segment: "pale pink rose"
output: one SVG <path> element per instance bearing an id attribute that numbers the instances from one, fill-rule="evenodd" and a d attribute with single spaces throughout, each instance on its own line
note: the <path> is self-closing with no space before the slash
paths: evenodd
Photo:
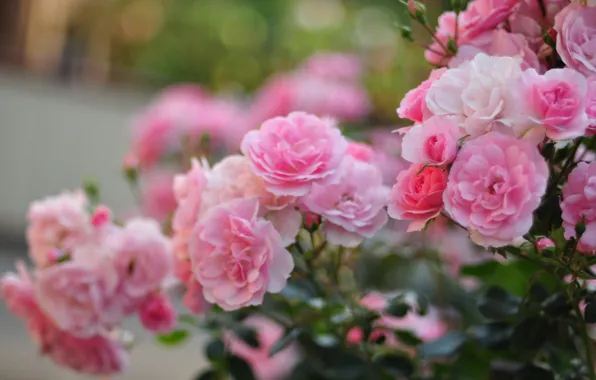
<path id="1" fill-rule="evenodd" d="M 355 81 L 360 78 L 362 71 L 362 66 L 360 60 L 354 55 L 347 53 L 341 53 L 321 52 L 313 55 L 306 60 L 303 65 L 303 70 L 312 75 L 330 79 L 335 79 L 351 81 Z"/>
<path id="2" fill-rule="evenodd" d="M 251 131 L 245 135 L 242 145 L 242 151 L 249 159 L 254 173 L 264 179 L 266 188 L 271 192 L 277 195 L 304 196 L 308 193 L 313 183 L 327 183 L 335 178 L 342 158 L 347 147 L 347 142 L 337 127 L 330 122 L 305 113 L 295 112 L 284 118 L 279 117 L 266 121 L 258 131 Z"/>
<path id="3" fill-rule="evenodd" d="M 514 130 L 521 134 L 526 130 L 537 125 L 543 125 L 547 137 L 556 141 L 583 136 L 588 126 L 588 121 L 586 113 L 586 105 L 587 83 L 585 77 L 573 70 L 564 68 L 562 69 L 553 69 L 540 76 L 534 69 L 525 70 L 510 93 L 514 100 L 510 103 L 515 104 L 514 125 Z"/>
<path id="4" fill-rule="evenodd" d="M 263 207 L 263 213 L 269 210 L 280 210 L 296 201 L 295 197 L 284 195 L 276 195 L 268 190 L 265 181 L 253 171 L 251 163 L 247 157 L 239 155 L 232 155 L 225 158 L 214 166 L 212 170 L 208 173 L 207 184 L 203 192 L 201 213 L 205 212 L 212 207 L 233 199 L 246 198 L 257 198 Z"/>
<path id="5" fill-rule="evenodd" d="M 579 241 L 578 249 L 583 252 L 590 254 L 596 253 L 596 163 L 590 163 L 580 162 L 574 170 L 570 174 L 567 182 L 563 187 L 563 200 L 561 203 L 563 226 L 565 230 L 565 237 L 568 239 L 576 236 L 575 228 L 578 223 L 583 220 L 587 229 Z"/>
<path id="6" fill-rule="evenodd" d="M 433 115 L 432 113 L 428 108 L 426 101 L 426 96 L 431 85 L 443 75 L 448 70 L 445 68 L 440 68 L 432 71 L 428 79 L 424 81 L 416 88 L 408 92 L 403 98 L 397 111 L 399 117 L 411 120 L 417 123 L 419 123 Z"/>
<path id="7" fill-rule="evenodd" d="M 583 6 L 573 3 L 564 8 L 555 18 L 555 28 L 558 33 L 556 44 L 557 51 L 565 64 L 570 68 L 578 71 L 587 76 L 596 74 L 596 24 L 594 21 L 596 18 L 596 8 Z"/>
<path id="8" fill-rule="evenodd" d="M 469 41 L 469 42 L 459 47 L 457 54 L 449 63 L 449 67 L 457 67 L 465 62 L 473 59 L 477 54 L 482 53 L 492 56 L 506 56 L 521 59 L 521 67 L 523 70 L 531 68 L 542 72 L 542 68 L 535 52 L 531 49 L 525 36 L 520 34 L 510 33 L 502 29 L 499 29 L 486 32 Z"/>
<path id="9" fill-rule="evenodd" d="M 242 321 L 247 327 L 255 329 L 259 345 L 258 349 L 250 346 L 230 332 L 225 333 L 226 346 L 230 353 L 243 359 L 250 365 L 257 380 L 277 380 L 282 379 L 289 375 L 300 359 L 299 347 L 295 344 L 291 344 L 287 347 L 273 356 L 270 356 L 269 353 L 273 346 L 284 334 L 284 329 L 276 323 L 263 317 L 257 316 L 252 316 Z"/>
<path id="10" fill-rule="evenodd" d="M 553 25 L 555 16 L 569 3 L 565 0 L 520 0 L 519 7 L 508 20 L 510 28 L 512 33 L 521 34 L 525 37 L 533 51 L 538 52 L 542 46 L 546 46 L 543 39 L 543 28 L 547 29 Z M 541 4 L 546 12 L 546 18 L 543 12 Z"/>
<path id="11" fill-rule="evenodd" d="M 141 187 L 141 207 L 144 215 L 162 221 L 166 221 L 176 209 L 177 203 L 174 195 L 173 188 L 174 174 L 169 172 L 160 171 L 151 173 L 145 177 Z"/>
<path id="12" fill-rule="evenodd" d="M 88 202 L 85 194 L 81 191 L 65 193 L 38 201 L 32 203 L 29 209 L 28 216 L 29 225 L 27 229 L 27 239 L 31 257 L 37 266 L 42 267 L 49 264 L 48 258 L 55 249 L 66 251 L 71 251 L 77 243 L 85 240 L 90 236 L 92 229 L 89 216 L 86 209 Z"/>
<path id="13" fill-rule="evenodd" d="M 411 221 L 407 231 L 417 231 L 423 229 L 427 222 L 438 215 L 443 208 L 443 193 L 445 189 L 447 181 L 447 172 L 443 169 L 414 164 L 407 170 L 405 170 L 398 174 L 396 182 L 391 191 L 388 209 L 389 216 L 396 219 Z"/>
<path id="14" fill-rule="evenodd" d="M 209 310 L 211 306 L 205 299 L 203 293 L 203 289 L 196 279 L 192 278 L 186 283 L 187 289 L 182 301 L 185 307 L 193 313 L 196 314 L 203 314 Z"/>
<path id="15" fill-rule="evenodd" d="M 26 319 L 38 311 L 38 308 L 33 285 L 28 272 L 23 262 L 17 262 L 18 273 L 5 273 L 0 279 L 0 293 L 11 313 L 22 319 Z"/>
<path id="16" fill-rule="evenodd" d="M 449 164 L 454 160 L 458 150 L 458 140 L 462 137 L 456 120 L 449 117 L 443 117 L 437 116 L 429 119 L 419 125 L 414 126 L 405 134 L 402 144 L 402 157 L 407 160 L 415 164 L 442 166 Z"/>
<path id="17" fill-rule="evenodd" d="M 201 209 L 203 192 L 207 184 L 206 172 L 207 173 L 206 165 L 201 165 L 198 160 L 192 159 L 191 164 L 191 168 L 187 173 L 176 175 L 173 182 L 173 190 L 177 205 L 174 215 L 172 225 L 174 230 L 189 229 L 193 227 L 196 223 Z"/>
<path id="18" fill-rule="evenodd" d="M 233 310 L 241 307 L 261 304 L 264 296 L 265 292 L 278 293 L 284 288 L 293 268 L 293 261 L 291 255 L 284 247 L 281 236 L 267 220 L 258 217 L 260 203 L 255 199 L 236 199 L 212 208 L 197 225 L 190 239 L 189 252 L 195 276 L 203 288 L 203 294 L 208 302 L 217 304 L 225 310 Z"/>
<path id="19" fill-rule="evenodd" d="M 274 210 L 266 213 L 265 217 L 273 226 L 280 235 L 283 243 L 286 247 L 294 243 L 302 225 L 303 217 L 299 210 L 294 206 L 289 206 L 279 210 Z"/>
<path id="20" fill-rule="evenodd" d="M 554 241 L 551 239 L 546 237 L 542 237 L 536 241 L 536 248 L 538 252 L 539 253 L 540 253 L 545 249 L 550 247 L 554 247 L 555 245 Z"/>
<path id="21" fill-rule="evenodd" d="M 468 40 L 493 29 L 508 19 L 518 8 L 520 0 L 472 0 L 469 4 L 466 10 L 460 14 L 460 24 L 463 31 L 462 38 Z"/>
<path id="22" fill-rule="evenodd" d="M 326 185 L 314 185 L 311 192 L 303 201 L 304 206 L 310 211 L 321 216 L 323 220 L 323 230 L 327 239 L 330 243 L 349 247 L 356 247 L 366 237 L 371 238 L 388 220 L 384 207 L 387 202 L 389 189 L 383 185 L 381 171 L 374 165 L 359 161 L 347 155 L 340 168 L 340 178 L 337 183 Z"/>
<path id="23" fill-rule="evenodd" d="M 433 40 L 433 41 L 429 49 L 425 51 L 425 57 L 428 62 L 436 66 L 443 66 L 447 64 L 450 58 L 450 53 L 445 51 L 444 47 L 447 47 L 449 39 L 455 40 L 456 20 L 456 16 L 455 12 L 449 11 L 450 12 L 445 12 L 438 17 L 438 25 L 436 29 L 435 36 L 442 43 L 440 44 Z M 466 42 L 462 38 L 464 34 L 461 23 L 459 24 L 458 41 L 460 43 Z"/>
<path id="24" fill-rule="evenodd" d="M 454 116 L 461 120 L 461 126 L 469 136 L 475 137 L 483 134 L 500 125 L 508 125 L 508 114 L 511 106 L 508 102 L 511 83 L 521 75 L 520 61 L 510 57 L 492 57 L 480 52 L 471 60 L 456 68 L 451 68 L 432 84 L 427 94 L 426 100 L 429 110 L 435 115 Z"/>
<path id="25" fill-rule="evenodd" d="M 397 133 L 393 133 L 387 130 L 374 130 L 370 132 L 371 145 L 372 145 L 374 152 L 374 156 L 373 163 L 381 170 L 384 184 L 391 186 L 393 185 L 398 174 L 409 167 L 409 163 L 403 159 L 401 155 L 402 137 Z"/>
<path id="26" fill-rule="evenodd" d="M 170 242 L 161 232 L 159 224 L 153 220 L 140 218 L 128 221 L 121 232 L 115 235 L 112 242 L 114 251 L 113 264 L 121 282 L 121 291 L 128 296 L 134 298 L 140 298 L 157 289 L 171 272 L 173 263 L 173 257 Z"/>
<path id="27" fill-rule="evenodd" d="M 547 164 L 535 146 L 529 142 L 495 132 L 491 132 L 476 139 L 466 142 L 458 154 L 451 168 L 446 190 L 443 195 L 445 209 L 452 219 L 469 230 L 475 243 L 484 246 L 500 247 L 508 244 L 529 231 L 533 222 L 533 211 L 538 207 L 546 189 L 549 173 Z"/>
<path id="28" fill-rule="evenodd" d="M 587 87 L 586 108 L 586 112 L 588 119 L 589 126 L 588 127 L 588 134 L 592 135 L 596 134 L 596 75 L 593 75 L 587 78 Z"/>
<path id="29" fill-rule="evenodd" d="M 373 161 L 374 156 L 374 152 L 371 146 L 363 143 L 356 142 L 350 141 L 347 147 L 346 154 L 347 154 L 360 161 L 370 163 Z"/>
<path id="30" fill-rule="evenodd" d="M 146 298 L 141 305 L 139 312 L 139 318 L 144 328 L 150 331 L 162 334 L 170 332 L 175 326 L 177 319 L 176 312 L 172 304 L 167 296 L 163 294 L 153 293 Z"/>
<path id="31" fill-rule="evenodd" d="M 117 295 L 118 276 L 111 266 L 105 264 L 91 265 L 77 261 L 71 261 L 37 271 L 36 295 L 41 309 L 51 318 L 58 328 L 80 337 L 88 337 L 108 331 L 123 319 L 122 310 L 110 306 Z"/>

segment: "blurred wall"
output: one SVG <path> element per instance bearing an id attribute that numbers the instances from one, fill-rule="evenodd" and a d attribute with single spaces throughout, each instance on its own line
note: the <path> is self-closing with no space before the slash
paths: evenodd
<path id="1" fill-rule="evenodd" d="M 102 198 L 118 212 L 126 212 L 134 203 L 124 180 L 120 177 L 120 165 L 128 143 L 127 128 L 131 116 L 148 100 L 148 96 L 128 89 L 115 87 L 104 89 L 83 86 L 74 87 L 24 76 L 6 71 L 0 71 L 0 233 L 19 234 L 24 228 L 27 209 L 30 202 L 41 197 L 56 193 L 64 189 L 79 187 L 85 178 L 94 178 L 101 183 Z"/>

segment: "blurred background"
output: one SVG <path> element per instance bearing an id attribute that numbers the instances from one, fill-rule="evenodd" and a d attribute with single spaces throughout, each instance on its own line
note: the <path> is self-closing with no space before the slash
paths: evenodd
<path id="1" fill-rule="evenodd" d="M 65 189 L 78 187 L 86 177 L 101 182 L 102 198 L 118 212 L 127 212 L 133 200 L 120 174 L 121 163 L 129 145 L 130 121 L 150 100 L 161 87 L 183 82 L 192 82 L 215 93 L 248 99 L 273 73 L 291 70 L 307 57 L 318 51 L 351 52 L 361 59 L 364 66 L 364 84 L 372 101 L 368 124 L 392 126 L 400 123 L 394 111 L 406 91 L 418 85 L 431 68 L 424 60 L 422 48 L 402 40 L 395 24 L 408 22 L 404 7 L 398 0 L 0 0 L 0 270 L 8 270 L 16 258 L 25 255 L 24 232 L 26 212 L 31 201 Z M 1 306 L 0 311 L 0 380 L 69 379 L 80 378 L 57 369 L 44 359 L 38 359 L 20 323 Z M 161 350 L 148 340 L 133 355 L 133 370 L 125 377 L 132 379 L 186 379 L 200 366 L 199 349 Z M 449 2 L 444 0 L 429 0 L 429 20 L 434 20 Z"/>

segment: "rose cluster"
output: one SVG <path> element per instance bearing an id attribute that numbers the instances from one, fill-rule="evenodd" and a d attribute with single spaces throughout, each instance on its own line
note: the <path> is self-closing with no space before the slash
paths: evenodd
<path id="1" fill-rule="evenodd" d="M 35 266 L 30 274 L 23 263 L 18 263 L 18 273 L 7 273 L 0 281 L 1 293 L 10 311 L 24 321 L 31 336 L 38 345 L 41 353 L 48 356 L 57 364 L 80 372 L 92 374 L 105 374 L 120 373 L 126 366 L 128 357 L 121 323 L 126 316 L 137 315 L 144 327 L 150 331 L 163 333 L 171 330 L 176 322 L 176 314 L 165 290 L 172 266 L 172 254 L 169 239 L 164 236 L 156 222 L 148 219 L 132 219 L 122 226 L 115 224 L 110 209 L 104 206 L 93 206 L 83 191 L 68 192 L 33 203 L 30 208 L 27 235 L 31 258 Z"/>

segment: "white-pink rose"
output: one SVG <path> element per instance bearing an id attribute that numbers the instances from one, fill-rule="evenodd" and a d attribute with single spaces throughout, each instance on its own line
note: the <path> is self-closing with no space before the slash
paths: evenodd
<path id="1" fill-rule="evenodd" d="M 203 288 L 203 293 L 207 302 L 216 303 L 225 310 L 233 310 L 241 307 L 260 304 L 266 292 L 276 293 L 281 291 L 285 286 L 294 264 L 291 255 L 285 248 L 280 235 L 269 221 L 258 217 L 260 203 L 255 199 L 237 199 L 214 207 L 203 217 L 194 230 L 189 243 L 189 252 L 195 276 Z"/>
<path id="2" fill-rule="evenodd" d="M 563 199 L 561 204 L 563 224 L 566 238 L 576 237 L 575 227 L 580 221 L 584 221 L 586 229 L 579 241 L 578 248 L 581 251 L 590 254 L 596 253 L 596 163 L 590 163 L 580 162 L 574 170 L 570 174 L 567 182 L 563 188 Z"/>
<path id="3" fill-rule="evenodd" d="M 520 0 L 472 0 L 469 4 L 466 10 L 460 14 L 460 18 L 461 28 L 463 29 L 462 38 L 468 40 L 495 28 L 506 20 L 518 9 Z"/>
<path id="4" fill-rule="evenodd" d="M 498 247 L 508 244 L 529 231 L 533 222 L 533 212 L 538 207 L 545 192 L 549 173 L 547 164 L 535 146 L 529 142 L 495 132 L 491 132 L 476 139 L 466 142 L 458 154 L 451 168 L 446 189 L 443 196 L 446 211 L 455 221 L 469 230 L 472 238 L 478 245 Z"/>
<path id="5" fill-rule="evenodd" d="M 458 140 L 462 137 L 456 120 L 449 117 L 441 117 L 437 116 L 431 118 L 420 124 L 413 127 L 405 134 L 402 144 L 402 157 L 410 162 L 417 164 L 441 166 L 447 165 L 454 160 L 458 150 Z"/>
<path id="6" fill-rule="evenodd" d="M 570 68 L 578 71 L 584 75 L 587 76 L 596 74 L 596 24 L 594 21 L 596 18 L 596 7 L 587 7 L 574 3 L 564 8 L 555 18 L 555 28 L 558 33 L 556 44 L 557 51 L 565 64 Z"/>
<path id="7" fill-rule="evenodd" d="M 251 131 L 245 135 L 242 145 L 242 151 L 249 159 L 254 172 L 264 180 L 266 188 L 271 192 L 278 195 L 302 196 L 308 193 L 313 183 L 327 183 L 336 177 L 338 168 L 347 147 L 347 142 L 337 127 L 329 121 L 323 120 L 315 116 L 299 112 L 295 112 L 284 118 L 280 117 L 271 119 L 265 122 L 258 131 Z"/>
<path id="8" fill-rule="evenodd" d="M 326 185 L 314 185 L 310 194 L 302 201 L 309 211 L 323 217 L 323 229 L 329 243 L 351 247 L 357 246 L 366 237 L 372 237 L 388 220 L 384 207 L 387 202 L 389 189 L 383 185 L 381 172 L 376 166 L 355 159 L 350 156 L 346 156 L 340 169 L 340 178 L 337 183 Z"/>

